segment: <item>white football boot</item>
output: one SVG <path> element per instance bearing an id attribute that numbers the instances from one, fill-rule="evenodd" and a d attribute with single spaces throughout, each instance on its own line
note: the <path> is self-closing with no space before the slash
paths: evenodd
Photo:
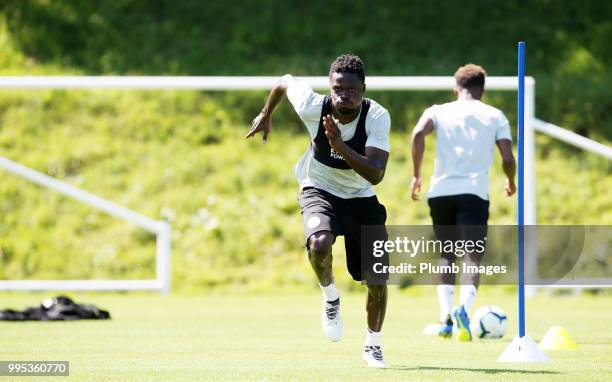
<path id="1" fill-rule="evenodd" d="M 373 368 L 386 368 L 388 367 L 384 360 L 383 354 L 380 346 L 364 346 L 363 359 L 366 362 L 368 367 Z"/>
<path id="2" fill-rule="evenodd" d="M 324 333 L 331 341 L 336 342 L 340 340 L 342 336 L 343 330 L 343 326 L 339 310 L 340 306 L 340 302 L 339 298 L 333 301 L 328 301 L 324 299 L 323 305 L 322 322 L 322 328 Z"/>

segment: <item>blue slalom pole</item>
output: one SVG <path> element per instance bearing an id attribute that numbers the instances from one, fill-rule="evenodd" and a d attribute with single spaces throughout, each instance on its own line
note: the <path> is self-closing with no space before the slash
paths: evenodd
<path id="1" fill-rule="evenodd" d="M 525 54 L 525 42 L 519 42 L 518 45 L 518 112 L 517 118 L 518 130 L 518 303 L 519 325 L 519 338 L 525 337 L 525 296 L 524 273 L 524 176 L 524 98 Z"/>

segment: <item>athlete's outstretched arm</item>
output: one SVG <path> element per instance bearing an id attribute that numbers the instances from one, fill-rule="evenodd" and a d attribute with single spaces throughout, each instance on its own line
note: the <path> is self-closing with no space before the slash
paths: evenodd
<path id="1" fill-rule="evenodd" d="M 252 122 L 252 125 L 245 137 L 249 138 L 261 131 L 263 131 L 263 141 L 266 142 L 272 127 L 271 116 L 274 110 L 286 95 L 287 89 L 289 85 L 288 82 L 292 77 L 290 75 L 286 75 L 279 80 L 279 81 L 272 89 L 261 112 L 255 118 Z"/>
<path id="2" fill-rule="evenodd" d="M 342 156 L 351 168 L 373 185 L 380 183 L 384 177 L 389 154 L 388 152 L 374 147 L 365 147 L 365 156 L 362 156 L 350 147 L 342 140 L 340 131 L 333 119 L 331 115 L 323 116 L 323 124 L 326 130 L 325 134 L 329 141 L 331 147 Z"/>
<path id="3" fill-rule="evenodd" d="M 413 130 L 412 135 L 412 142 L 411 142 L 413 166 L 413 177 L 410 188 L 412 200 L 419 200 L 418 194 L 421 190 L 422 180 L 421 169 L 425 148 L 425 136 L 431 133 L 434 128 L 432 119 L 426 116 L 422 116 Z"/>
<path id="4" fill-rule="evenodd" d="M 496 141 L 496 144 L 499 150 L 502 157 L 502 166 L 503 170 L 507 177 L 505 187 L 505 196 L 509 197 L 513 195 L 516 191 L 516 187 L 514 179 L 516 171 L 516 164 L 514 156 L 512 150 L 512 142 L 508 139 L 501 139 Z"/>

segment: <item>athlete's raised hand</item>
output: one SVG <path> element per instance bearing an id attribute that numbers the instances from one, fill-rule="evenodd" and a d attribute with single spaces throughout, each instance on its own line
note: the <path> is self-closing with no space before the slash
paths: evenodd
<path id="1" fill-rule="evenodd" d="M 420 177 L 413 177 L 410 187 L 411 195 L 412 200 L 416 201 L 420 200 L 419 195 L 418 195 L 421 190 L 422 181 Z"/>
<path id="2" fill-rule="evenodd" d="M 262 138 L 264 142 L 266 142 L 269 134 L 272 127 L 271 117 L 263 111 L 252 121 L 252 125 L 249 131 L 244 138 L 248 138 L 252 137 L 259 132 L 263 130 L 263 136 Z"/>
<path id="3" fill-rule="evenodd" d="M 342 142 L 341 132 L 334 121 L 331 115 L 327 114 L 329 115 L 323 117 L 323 125 L 325 129 L 325 134 L 332 148 L 337 148 L 338 144 Z"/>

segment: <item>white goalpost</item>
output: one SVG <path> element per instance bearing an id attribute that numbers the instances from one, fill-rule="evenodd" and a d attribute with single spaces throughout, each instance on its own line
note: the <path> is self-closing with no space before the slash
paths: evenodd
<path id="1" fill-rule="evenodd" d="M 24 166 L 7 158 L 0 157 L 0 168 L 41 186 L 48 188 L 121 219 L 136 225 L 143 229 L 156 235 L 156 278 L 152 280 L 0 280 L 0 290 L 81 290 L 85 291 L 122 290 L 158 290 L 164 293 L 170 293 L 171 226 L 166 221 L 157 221 L 94 195 L 71 185 Z"/>
<path id="2" fill-rule="evenodd" d="M 156 280 L 0 280 L 0 290 L 159 290 L 166 293 L 170 291 L 171 255 L 171 228 L 166 222 L 154 220 L 123 207 L 0 156 L 0 168 L 47 188 L 54 190 L 74 199 L 139 226 L 157 236 Z M 277 82 L 279 77 L 263 76 L 0 76 L 0 91 L 10 89 L 95 89 L 186 90 L 223 91 L 232 90 L 268 90 Z M 525 189 L 525 208 L 524 215 L 525 225 L 536 225 L 536 210 L 535 173 L 533 164 L 535 160 L 535 130 L 585 150 L 601 155 L 612 160 L 612 148 L 606 146 L 535 117 L 535 79 L 526 76 L 525 81 Z M 368 90 L 403 91 L 451 90 L 455 85 L 454 77 L 374 76 L 368 76 L 367 80 Z M 486 77 L 486 90 L 517 91 L 517 76 Z M 328 78 L 324 76 L 311 77 L 300 77 L 314 88 L 323 89 L 329 86 Z M 527 270 L 536 270 L 535 256 L 526 256 Z M 576 286 L 552 285 L 552 287 L 572 287 Z M 612 279 L 607 286 L 612 286 Z"/>

